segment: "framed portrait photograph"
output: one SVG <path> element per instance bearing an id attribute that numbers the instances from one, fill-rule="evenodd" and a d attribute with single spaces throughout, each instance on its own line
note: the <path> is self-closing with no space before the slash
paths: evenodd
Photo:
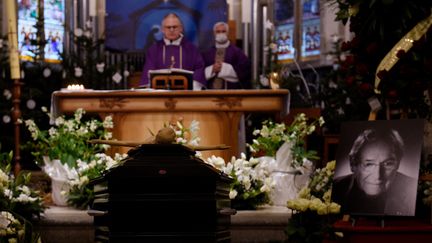
<path id="1" fill-rule="evenodd" d="M 421 119 L 404 119 L 400 120 L 364 121 L 343 123 L 341 127 L 341 135 L 336 154 L 336 166 L 332 191 L 332 200 L 340 204 L 343 213 L 353 215 L 388 216 L 414 216 L 415 212 L 417 189 L 420 166 L 424 127 L 425 121 Z"/>

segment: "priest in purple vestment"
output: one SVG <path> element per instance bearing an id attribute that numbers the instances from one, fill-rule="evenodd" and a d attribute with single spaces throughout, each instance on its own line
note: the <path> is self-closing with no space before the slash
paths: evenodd
<path id="1" fill-rule="evenodd" d="M 204 52 L 203 56 L 206 68 L 205 69 L 205 76 L 207 80 L 207 87 L 210 89 L 247 89 L 251 88 L 251 63 L 248 57 L 245 55 L 241 49 L 230 43 L 228 39 L 228 34 L 229 28 L 227 23 L 223 22 L 217 22 L 213 28 L 215 39 L 215 46 Z"/>
<path id="2" fill-rule="evenodd" d="M 194 89 L 199 90 L 206 86 L 206 80 L 204 74 L 204 62 L 200 52 L 194 44 L 186 39 L 183 34 L 183 24 L 179 17 L 174 13 L 170 13 L 163 18 L 162 23 L 162 31 L 164 35 L 163 40 L 159 41 L 154 44 L 147 50 L 146 55 L 145 63 L 140 83 L 141 86 L 149 86 L 149 70 L 153 70 L 175 68 L 193 71 L 193 83 Z"/>

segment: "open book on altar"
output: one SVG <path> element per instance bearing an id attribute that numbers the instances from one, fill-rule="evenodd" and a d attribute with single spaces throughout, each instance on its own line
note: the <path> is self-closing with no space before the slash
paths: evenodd
<path id="1" fill-rule="evenodd" d="M 182 90 L 193 90 L 193 71 L 175 68 L 170 69 L 166 69 L 150 70 L 149 71 L 150 88 L 157 89 Z"/>

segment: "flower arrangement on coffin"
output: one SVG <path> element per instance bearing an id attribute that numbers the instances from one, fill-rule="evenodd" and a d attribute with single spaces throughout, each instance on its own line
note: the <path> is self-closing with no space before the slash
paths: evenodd
<path id="1" fill-rule="evenodd" d="M 103 153 L 98 153 L 90 162 L 86 162 L 79 160 L 78 161 L 77 173 L 78 177 L 68 181 L 72 188 L 68 191 L 61 192 L 66 195 L 68 204 L 80 209 L 84 209 L 93 201 L 94 197 L 94 191 L 92 186 L 89 186 L 89 181 L 102 176 L 106 171 L 114 167 L 119 165 L 123 159 L 128 155 L 124 154 L 118 154 L 117 152 L 113 158 Z"/>
<path id="2" fill-rule="evenodd" d="M 12 152 L 8 153 L 0 153 L 0 242 L 36 242 L 39 237 L 33 231 L 31 222 L 39 218 L 41 213 L 44 211 L 43 201 L 39 194 L 28 186 L 31 174 L 22 172 L 15 177 L 11 173 Z"/>
<path id="3" fill-rule="evenodd" d="M 269 193 L 274 184 L 272 178 L 269 176 L 268 165 L 266 161 L 260 161 L 255 158 L 246 159 L 246 155 L 242 153 L 240 158 L 232 157 L 231 162 L 225 163 L 224 158 L 213 156 L 204 161 L 220 170 L 234 179 L 230 186 L 230 191 L 229 196 L 232 201 L 232 207 L 238 209 L 255 209 L 259 206 L 270 202 L 269 199 Z"/>
<path id="4" fill-rule="evenodd" d="M 337 236 L 333 230 L 332 225 L 340 214 L 340 205 L 331 201 L 331 190 L 336 161 L 332 161 L 327 163 L 326 167 L 317 169 L 314 172 L 309 183 L 299 191 L 297 198 L 287 201 L 287 207 L 293 210 L 292 216 L 288 222 L 286 233 L 290 242 L 304 242 L 308 243 L 317 242 L 321 242 L 325 238 L 334 238 Z"/>
<path id="5" fill-rule="evenodd" d="M 168 126 L 174 130 L 175 134 L 175 142 L 179 144 L 186 144 L 190 145 L 195 146 L 199 145 L 201 139 L 198 135 L 199 131 L 199 122 L 195 120 L 192 120 L 189 127 L 187 127 L 182 123 L 184 123 L 183 118 L 180 118 L 176 121 L 171 123 L 170 122 Z"/>
<path id="6" fill-rule="evenodd" d="M 254 209 L 259 206 L 269 202 L 269 198 L 268 194 L 273 184 L 268 172 L 268 165 L 265 161 L 261 163 L 257 158 L 246 159 L 246 155 L 242 153 L 240 158 L 237 159 L 233 156 L 230 162 L 226 163 L 224 159 L 220 157 L 212 156 L 204 160 L 207 163 L 220 170 L 234 179 L 230 187 L 230 191 L 229 195 L 232 200 L 232 206 L 237 209 Z M 199 122 L 195 120 L 192 120 L 189 127 L 186 127 L 182 118 L 181 118 L 176 121 L 169 123 L 169 127 L 173 129 L 175 133 L 175 142 L 179 144 L 184 144 L 196 146 L 200 141 L 200 137 L 198 136 L 199 128 Z M 198 151 L 196 156 L 201 157 L 201 155 Z"/>
<path id="7" fill-rule="evenodd" d="M 33 140 L 27 143 L 26 147 L 31 149 L 32 153 L 35 157 L 37 162 L 50 177 L 52 180 L 52 198 L 57 205 L 66 205 L 66 198 L 60 194 L 60 191 L 69 191 L 68 181 L 79 179 L 78 170 L 78 161 L 90 163 L 94 159 L 96 154 L 104 151 L 110 147 L 108 145 L 94 144 L 87 143 L 92 139 L 111 139 L 112 137 L 110 130 L 114 125 L 111 116 L 107 116 L 103 121 L 94 118 L 88 119 L 84 118 L 85 111 L 82 109 L 77 109 L 74 113 L 73 117 L 67 119 L 64 115 L 54 118 L 44 106 L 42 109 L 54 123 L 52 127 L 47 130 L 41 130 L 32 119 L 23 121 L 30 132 Z"/>

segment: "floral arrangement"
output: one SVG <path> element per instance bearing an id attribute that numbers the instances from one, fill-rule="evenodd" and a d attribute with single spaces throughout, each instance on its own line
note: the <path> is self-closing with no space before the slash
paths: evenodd
<path id="1" fill-rule="evenodd" d="M 339 133 L 341 122 L 352 120 L 362 120 L 370 112 L 370 108 L 366 101 L 369 96 L 367 91 L 370 87 L 359 87 L 355 84 L 356 80 L 352 77 L 347 78 L 343 73 L 346 68 L 353 62 L 353 55 L 345 48 L 341 48 L 344 46 L 344 42 L 337 35 L 333 35 L 331 40 L 332 50 L 327 53 L 326 59 L 333 62 L 332 68 L 326 73 L 325 77 L 321 80 L 321 84 L 319 87 L 319 92 L 315 95 L 314 99 L 320 101 L 321 113 L 325 120 L 325 127 L 329 133 Z"/>
<path id="2" fill-rule="evenodd" d="M 331 190 L 336 161 L 332 161 L 327 163 L 326 167 L 316 169 L 307 185 L 301 189 L 297 198 L 287 201 L 287 207 L 293 210 L 292 216 L 288 223 L 286 232 L 291 242 L 321 242 L 324 236 L 327 237 L 336 237 L 332 229 L 332 225 L 340 212 L 340 205 L 331 201 Z"/>
<path id="3" fill-rule="evenodd" d="M 253 143 L 247 145 L 252 153 L 274 157 L 278 149 L 286 142 L 290 142 L 294 145 L 291 148 L 293 156 L 293 160 L 291 165 L 295 168 L 302 166 L 304 161 L 309 160 L 317 159 L 316 151 L 310 150 L 309 151 L 305 149 L 304 144 L 306 136 L 314 132 L 317 126 L 321 126 L 325 123 L 322 117 L 311 122 L 309 120 L 304 113 L 300 113 L 295 117 L 293 122 L 289 125 L 282 123 L 275 123 L 269 120 L 263 121 L 261 129 L 254 130 L 253 135 L 258 137 L 253 139 Z"/>
<path id="4" fill-rule="evenodd" d="M 11 172 L 12 152 L 8 153 L 0 153 L 0 210 L 10 211 L 18 214 L 31 221 L 34 218 L 38 218 L 44 210 L 43 202 L 37 191 L 34 190 L 27 186 L 30 180 L 31 174 L 24 172 L 19 173 L 15 178 Z"/>
<path id="5" fill-rule="evenodd" d="M 80 109 L 75 110 L 73 118 L 67 119 L 64 115 L 54 118 L 47 110 L 45 106 L 41 108 L 54 122 L 53 126 L 48 130 L 41 130 L 32 119 L 25 120 L 25 125 L 30 132 L 33 140 L 26 145 L 32 149 L 32 155 L 35 156 L 37 163 L 42 163 L 44 156 L 48 156 L 51 160 L 56 159 L 60 159 L 61 163 L 66 164 L 71 168 L 77 167 L 77 160 L 90 161 L 96 153 L 109 149 L 109 145 L 91 144 L 87 141 L 91 139 L 112 139 L 112 133 L 108 130 L 113 128 L 112 116 L 107 116 L 102 122 L 97 119 L 84 120 L 83 116 L 86 110 Z"/>
<path id="6" fill-rule="evenodd" d="M 170 123 L 169 125 L 174 131 L 176 135 L 176 143 L 181 144 L 187 144 L 195 146 L 199 144 L 201 140 L 202 139 L 198 136 L 199 130 L 199 122 L 196 120 L 192 120 L 190 125 L 187 128 L 183 123 L 183 118 L 178 119 L 175 123 Z"/>
<path id="7" fill-rule="evenodd" d="M 61 192 L 67 195 L 67 200 L 68 204 L 81 209 L 85 209 L 94 198 L 94 191 L 92 186 L 89 186 L 89 181 L 102 176 L 106 171 L 110 169 L 119 165 L 123 159 L 127 157 L 127 154 L 118 154 L 117 152 L 113 158 L 103 153 L 98 153 L 89 163 L 78 159 L 77 178 L 70 180 L 69 183 L 71 185 L 71 189 L 67 192 Z"/>
<path id="8" fill-rule="evenodd" d="M 242 153 L 240 158 L 232 157 L 231 162 L 225 163 L 224 158 L 213 156 L 204 161 L 220 170 L 234 179 L 230 186 L 230 191 L 229 196 L 232 201 L 232 207 L 238 209 L 255 209 L 259 206 L 264 204 L 269 203 L 269 193 L 273 185 L 273 179 L 269 176 L 268 165 L 266 161 L 260 161 L 256 158 L 246 159 L 246 155 Z"/>
<path id="9" fill-rule="evenodd" d="M 14 217 L 10 212 L 4 211 L 0 211 L 0 237 L 1 241 L 0 242 L 9 242 L 13 241 L 17 242 L 19 238 L 21 241 L 21 237 L 24 233 L 24 227 L 21 222 Z"/>
<path id="10" fill-rule="evenodd" d="M 431 111 L 430 104 L 430 97 L 431 75 L 429 71 L 432 67 L 431 40 L 430 36 L 432 28 L 426 29 L 424 35 L 418 35 L 419 39 L 412 39 L 412 48 L 406 51 L 405 47 L 400 47 L 393 58 L 395 66 L 382 69 L 380 64 L 395 45 L 421 21 L 431 15 L 432 1 L 386 1 L 344 0 L 329 0 L 328 3 L 336 9 L 336 20 L 349 24 L 350 31 L 354 33 L 354 38 L 348 41 L 340 43 L 340 50 L 346 54 L 344 59 L 334 63 L 339 66 L 327 82 L 323 82 L 321 94 L 329 94 L 321 100 L 327 103 L 323 108 L 324 114 L 335 115 L 332 111 L 337 110 L 343 118 L 342 120 L 366 120 L 371 109 L 368 100 L 378 101 L 383 109 L 378 113 L 378 118 L 387 119 L 397 119 L 403 116 L 426 118 L 430 118 Z M 380 94 L 374 92 L 376 77 L 380 80 L 378 89 Z M 397 14 L 398 18 L 394 21 L 388 21 Z M 346 97 L 350 98 L 350 104 L 346 103 Z M 330 92 L 339 94 L 337 96 L 330 94 Z M 331 119 L 325 116 L 326 121 Z M 331 120 L 337 123 L 337 119 Z"/>
<path id="11" fill-rule="evenodd" d="M 194 146 L 195 146 L 199 145 L 200 141 L 200 137 L 198 136 L 199 130 L 199 122 L 195 120 L 192 120 L 190 125 L 191 126 L 187 127 L 183 124 L 183 118 L 181 118 L 176 121 L 168 124 L 170 125 L 167 125 L 172 128 L 174 131 L 176 136 L 175 138 L 175 142 L 179 144 L 188 144 Z"/>
<path id="12" fill-rule="evenodd" d="M 53 186 L 52 197 L 55 204 L 62 205 L 68 204 L 80 208 L 85 207 L 93 197 L 92 189 L 87 186 L 88 180 L 96 177 L 111 167 L 113 163 L 121 160 L 120 156 L 113 159 L 101 152 L 108 150 L 109 146 L 104 144 L 92 144 L 87 141 L 94 139 L 101 139 L 108 140 L 112 138 L 112 134 L 110 131 L 114 125 L 111 116 L 107 116 L 103 121 L 91 117 L 91 119 L 84 117 L 85 113 L 84 109 L 77 109 L 74 113 L 73 117 L 67 119 L 64 115 L 54 118 L 43 106 L 43 110 L 53 122 L 53 126 L 47 130 L 41 130 L 31 119 L 24 122 L 31 134 L 33 141 L 28 142 L 27 146 L 32 149 L 32 153 L 35 157 L 38 163 L 42 165 L 43 169 L 51 178 L 56 187 Z M 71 184 L 71 192 L 68 191 L 68 187 L 57 190 L 57 187 L 64 187 Z M 67 190 L 61 193 L 61 190 Z"/>
<path id="13" fill-rule="evenodd" d="M 16 214 L 6 211 L 0 211 L 0 243 L 23 242 L 36 243 L 40 243 L 41 239 L 39 234 L 33 230 L 33 227 L 31 223 L 22 217 Z"/>
<path id="14" fill-rule="evenodd" d="M 0 242 L 35 242 L 38 238 L 37 234 L 33 233 L 31 222 L 39 218 L 44 209 L 43 201 L 39 194 L 28 186 L 31 174 L 22 172 L 15 177 L 11 173 L 12 152 L 8 153 L 1 153 L 0 156 Z"/>

